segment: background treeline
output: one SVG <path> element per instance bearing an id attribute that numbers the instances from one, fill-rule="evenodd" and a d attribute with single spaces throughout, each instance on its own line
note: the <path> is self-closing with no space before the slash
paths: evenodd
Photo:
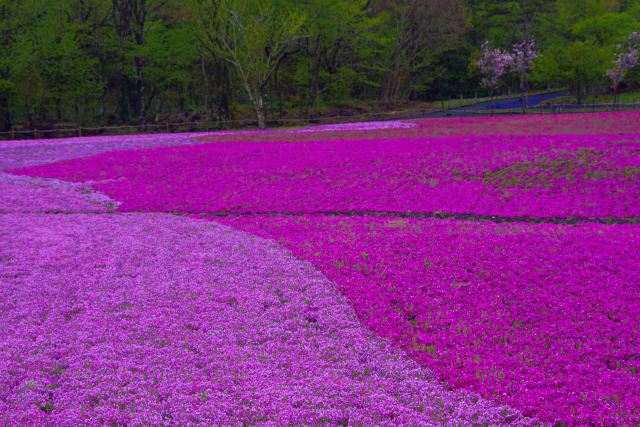
<path id="1" fill-rule="evenodd" d="M 179 114 L 205 120 L 231 120 L 240 116 L 255 118 L 261 125 L 285 116 L 313 119 L 322 108 L 367 102 L 391 109 L 399 103 L 486 95 L 476 64 L 482 42 L 488 40 L 494 47 L 507 48 L 524 39 L 535 38 L 539 55 L 530 81 L 534 88 L 570 87 L 580 103 L 590 88 L 607 87 L 606 74 L 618 45 L 633 31 L 640 31 L 640 0 L 281 0 L 0 0 L 0 131 L 17 125 L 34 126 L 45 124 L 103 125 L 163 121 Z M 503 90 L 520 91 L 517 76 L 506 77 Z M 631 72 L 626 81 L 631 83 L 638 77 Z"/>

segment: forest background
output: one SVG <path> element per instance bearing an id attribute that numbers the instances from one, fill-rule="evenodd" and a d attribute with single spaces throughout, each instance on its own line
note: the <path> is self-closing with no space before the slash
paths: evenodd
<path id="1" fill-rule="evenodd" d="M 213 120 L 227 122 L 250 117 L 267 126 L 287 117 L 313 122 L 324 114 L 360 106 L 364 111 L 392 109 L 408 104 L 455 98 L 474 98 L 488 95 L 477 65 L 483 42 L 505 51 L 523 40 L 535 40 L 538 57 L 525 88 L 516 74 L 505 74 L 497 91 L 511 94 L 525 89 L 569 88 L 575 101 L 582 103 L 589 92 L 610 90 L 606 75 L 619 48 L 633 31 L 640 31 L 640 0 L 530 0 L 508 1 L 474 0 L 56 0 L 0 0 L 0 131 L 21 128 L 112 125 L 162 122 L 172 120 Z M 640 74 L 633 69 L 619 86 L 621 91 L 637 88 Z"/>

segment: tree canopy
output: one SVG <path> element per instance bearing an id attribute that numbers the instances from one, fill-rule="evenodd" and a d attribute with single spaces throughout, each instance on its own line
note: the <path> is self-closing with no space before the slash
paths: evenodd
<path id="1" fill-rule="evenodd" d="M 536 87 L 561 86 L 571 88 L 580 103 L 589 89 L 610 87 L 606 76 L 621 44 L 635 31 L 640 31 L 640 0 L 436 0 L 427 2 L 414 0 L 58 0 L 0 0 L 0 132 L 17 124 L 70 123 L 77 125 L 101 125 L 155 121 L 186 112 L 215 120 L 226 121 L 253 114 L 260 127 L 293 112 L 311 121 L 321 106 L 376 101 L 391 108 L 402 102 L 487 95 L 497 89 L 519 91 L 525 82 Z M 507 51 L 517 44 L 535 39 L 537 57 L 530 76 L 511 72 L 503 78 L 499 87 L 484 87 L 478 65 L 483 43 Z M 639 72 L 625 72 L 622 86 L 635 84 Z"/>

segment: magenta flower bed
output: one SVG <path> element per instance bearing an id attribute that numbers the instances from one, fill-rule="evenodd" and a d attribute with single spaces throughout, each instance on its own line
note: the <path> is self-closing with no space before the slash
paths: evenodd
<path id="1" fill-rule="evenodd" d="M 191 425 L 280 424 L 423 425 L 437 423 L 456 425 L 487 424 L 538 425 L 538 421 L 524 417 L 515 409 L 482 398 L 474 392 L 453 391 L 393 345 L 365 330 L 332 284 L 311 267 L 269 242 L 223 226 L 166 215 L 122 215 L 112 211 L 118 202 L 91 190 L 93 182 L 76 184 L 0 173 L 0 366 L 0 425 Z M 50 141 L 51 146 L 42 152 L 44 141 L 0 159 L 5 164 L 21 165 L 84 155 L 124 147 L 120 138 L 79 141 Z M 124 143 L 159 145 L 175 143 L 174 139 L 141 138 Z"/>
<path id="2" fill-rule="evenodd" d="M 354 211 L 433 212 L 469 214 L 547 217 L 640 217 L 640 135 L 614 136 L 559 135 L 555 136 L 430 138 L 366 141 L 337 140 L 295 143 L 277 142 L 266 144 L 249 142 L 219 143 L 106 153 L 92 157 L 15 170 L 14 173 L 79 182 L 109 179 L 93 187 L 122 202 L 121 211 L 171 211 L 194 212 L 241 211 L 273 212 Z"/>
<path id="3" fill-rule="evenodd" d="M 103 194 L 93 191 L 89 185 L 68 183 L 63 181 L 42 179 L 0 173 L 0 213 L 15 212 L 106 212 L 114 210 L 118 203 Z"/>
<path id="4" fill-rule="evenodd" d="M 50 139 L 7 141 L 0 141 L 0 170 L 16 168 L 94 155 L 110 151 L 138 149 L 162 146 L 185 145 L 203 143 L 195 137 L 211 136 L 211 133 L 193 133 L 189 134 L 155 134 L 127 135 L 92 137 L 81 137 L 61 139 Z"/>
<path id="5" fill-rule="evenodd" d="M 597 135 L 638 134 L 640 127 L 640 111 L 626 111 L 624 112 L 555 114 L 503 116 L 497 117 L 436 118 L 418 119 L 401 122 L 381 122 L 394 124 L 377 129 L 367 124 L 349 124 L 332 129 L 332 125 L 322 126 L 324 132 L 315 132 L 321 125 L 304 129 L 261 132 L 253 131 L 228 132 L 225 136 L 220 132 L 207 136 L 201 136 L 197 138 L 210 141 L 247 139 L 244 135 L 251 135 L 251 140 L 272 141 L 293 141 L 345 139 L 364 139 L 368 140 L 437 137 L 495 135 L 499 136 L 514 135 L 559 135 L 564 134 Z M 411 128 L 405 127 L 407 122 L 418 126 Z M 357 129 L 360 125 L 364 129 Z"/>
<path id="6" fill-rule="evenodd" d="M 89 137 L 78 137 L 57 139 L 11 140 L 0 141 L 0 170 L 10 169 L 75 158 L 90 156 L 109 151 L 138 149 L 162 146 L 188 145 L 202 143 L 204 139 L 218 139 L 230 136 L 249 136 L 253 138 L 268 136 L 354 131 L 388 130 L 416 128 L 418 124 L 401 121 L 387 121 L 383 122 L 363 122 L 329 125 L 314 126 L 297 129 L 269 130 L 247 130 L 180 133 L 124 135 Z"/>
<path id="7" fill-rule="evenodd" d="M 498 224 L 424 219 L 389 219 L 326 217 L 246 217 L 215 219 L 233 226 L 274 240 L 291 249 L 295 255 L 316 265 L 349 299 L 362 322 L 381 335 L 392 339 L 451 384 L 477 391 L 484 396 L 515 407 L 542 420 L 611 425 L 640 422 L 640 225 L 551 225 Z"/>
<path id="8" fill-rule="evenodd" d="M 89 422 L 170 424 L 259 422 L 397 424 L 534 424 L 536 419 L 573 424 L 615 425 L 640 423 L 640 266 L 640 225 L 565 225 L 332 216 L 343 211 L 464 214 L 637 221 L 640 216 L 640 113 L 449 121 L 419 120 L 418 127 L 324 128 L 325 136 L 305 131 L 230 133 L 228 140 L 245 138 L 253 141 L 203 143 L 190 137 L 225 140 L 224 134 L 71 141 L 60 146 L 49 143 L 0 144 L 0 167 L 39 178 L 0 175 L 0 190 L 11 192 L 0 218 L 0 260 L 8 271 L 1 276 L 0 309 L 10 314 L 0 321 L 0 415 L 0 423 L 63 423 L 78 418 Z M 119 202 L 118 211 L 205 213 L 264 212 L 277 216 L 206 217 L 272 240 L 261 240 L 216 224 L 165 215 L 123 214 L 109 212 Z M 59 217 L 23 215 L 14 212 L 53 210 L 66 205 L 71 212 L 96 205 L 107 214 Z M 273 244 L 273 240 L 318 268 L 335 286 Z M 386 339 L 377 339 L 360 328 L 357 320 Z M 433 379 L 432 374 L 459 390 L 455 393 Z M 533 130 L 551 135 L 513 136 Z M 463 135 L 432 139 L 425 135 Z M 480 131 L 494 136 L 464 135 Z M 410 362 L 404 350 L 421 365 Z"/>
<path id="9" fill-rule="evenodd" d="M 583 113 L 561 114 L 521 115 L 490 117 L 438 118 L 423 119 L 411 121 L 419 125 L 419 129 L 415 129 L 415 133 L 427 134 L 435 136 L 470 135 L 522 135 L 571 134 L 608 135 L 615 134 L 636 134 L 640 128 L 640 111 L 626 111 L 620 112 Z"/>
<path id="10" fill-rule="evenodd" d="M 488 401 L 471 392 L 453 392 L 390 343 L 371 335 L 357 321 L 353 312 L 324 277 L 272 243 L 220 225 L 167 215 L 33 215 L 0 215 L 0 366 L 0 425 L 185 425 L 300 424 L 423 425 L 431 423 L 465 425 L 482 423 L 524 425 L 537 424 L 513 409 Z"/>

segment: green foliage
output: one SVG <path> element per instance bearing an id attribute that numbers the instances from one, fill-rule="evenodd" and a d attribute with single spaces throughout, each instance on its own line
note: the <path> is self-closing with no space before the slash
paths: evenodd
<path id="1" fill-rule="evenodd" d="M 611 60 L 610 49 L 598 46 L 592 42 L 575 41 L 566 47 L 553 46 L 544 51 L 538 59 L 536 67 L 532 76 L 534 81 L 543 82 L 550 82 L 556 84 L 569 86 L 575 93 L 577 103 L 582 103 L 588 87 L 603 80 L 604 74 Z"/>
<path id="2" fill-rule="evenodd" d="M 610 65 L 616 45 L 624 41 L 631 32 L 640 30 L 640 0 L 437 0 L 426 2 L 419 0 L 58 0 L 0 0 L 0 132 L 19 124 L 44 126 L 56 123 L 91 124 L 133 123 L 145 120 L 166 120 L 170 114 L 185 112 L 211 119 L 231 120 L 243 112 L 252 111 L 265 122 L 294 113 L 312 120 L 320 107 L 369 100 L 395 102 L 409 99 L 426 101 L 487 94 L 479 85 L 479 76 L 471 64 L 478 58 L 481 41 L 488 39 L 496 48 L 507 49 L 524 38 L 535 38 L 541 55 L 532 78 L 534 89 L 555 85 L 569 86 L 580 100 L 590 87 L 601 86 L 603 73 Z M 639 70 L 631 70 L 624 83 L 632 86 L 640 77 Z M 507 77 L 506 88 L 517 92 L 520 83 L 517 78 Z"/>
<path id="3" fill-rule="evenodd" d="M 577 23 L 582 20 L 606 14 L 612 12 L 619 12 L 619 3 L 614 0 L 583 0 L 579 1 L 571 0 L 557 0 L 555 13 L 557 17 L 558 22 L 568 26 L 564 28 L 571 28 L 572 25 Z"/>
<path id="4" fill-rule="evenodd" d="M 402 95 L 407 92 L 410 97 L 418 88 L 418 81 L 429 79 L 436 66 L 438 57 L 449 50 L 459 47 L 462 36 L 469 26 L 469 11 L 464 0 L 435 0 L 427 2 L 419 0 L 399 0 L 397 1 L 372 1 L 373 10 L 385 16 L 382 27 L 384 34 L 388 34 L 390 43 L 386 45 L 379 63 L 384 72 L 384 99 L 391 105 L 395 104 Z"/>
<path id="5" fill-rule="evenodd" d="M 625 12 L 637 20 L 640 20 L 640 0 L 630 0 L 626 1 L 623 1 L 621 5 L 621 11 Z"/>
<path id="6" fill-rule="evenodd" d="M 629 34 L 640 29 L 640 23 L 632 11 L 640 4 L 637 0 L 624 1 L 608 0 L 586 0 L 578 2 L 571 0 L 556 0 L 554 6 L 540 17 L 538 25 L 542 30 L 544 51 L 537 62 L 538 66 L 532 78 L 540 85 L 551 84 L 567 85 L 572 89 L 576 102 L 582 103 L 590 87 L 599 86 L 604 82 L 603 75 L 611 65 L 616 45 L 623 42 Z"/>
<path id="7" fill-rule="evenodd" d="M 307 36 L 301 42 L 301 48 L 304 54 L 299 56 L 293 75 L 297 88 L 308 88 L 299 100 L 305 104 L 308 117 L 312 117 L 312 110 L 318 100 L 323 97 L 327 100 L 341 100 L 349 98 L 357 85 L 378 86 L 376 82 L 371 82 L 366 76 L 380 69 L 361 59 L 373 57 L 379 53 L 388 40 L 375 31 L 375 27 L 381 23 L 380 17 L 371 17 L 367 14 L 365 1 L 359 0 L 352 2 L 341 0 L 307 0 L 300 3 L 307 14 L 306 27 Z"/>
<path id="8" fill-rule="evenodd" d="M 572 27 L 571 32 L 577 39 L 588 41 L 601 46 L 606 45 L 613 46 L 623 40 L 634 31 L 640 29 L 640 23 L 630 15 L 626 13 L 616 13 L 608 12 L 600 15 L 584 19 L 578 22 Z"/>
<path id="9" fill-rule="evenodd" d="M 51 115 L 61 118 L 62 103 L 72 105 L 71 114 L 76 121 L 81 122 L 85 116 L 84 112 L 95 109 L 96 99 L 101 90 L 101 84 L 97 81 L 98 69 L 98 60 L 84 53 L 81 43 L 81 34 L 83 27 L 69 22 L 69 15 L 65 13 L 70 4 L 64 2 L 56 3 L 54 7 L 43 10 L 36 7 L 38 2 L 33 0 L 22 4 L 20 11 L 25 20 L 23 25 L 29 25 L 29 31 L 21 31 L 16 34 L 13 43 L 13 57 L 10 74 L 15 85 L 17 105 L 32 118 L 46 119 Z"/>
<path id="10" fill-rule="evenodd" d="M 283 60 L 291 51 L 295 42 L 304 37 L 304 26 L 306 18 L 303 10 L 291 3 L 281 0 L 222 0 L 217 14 L 216 53 L 227 62 L 234 71 L 255 111 L 259 128 L 264 129 L 266 125 L 265 116 L 265 96 L 267 85 Z"/>

